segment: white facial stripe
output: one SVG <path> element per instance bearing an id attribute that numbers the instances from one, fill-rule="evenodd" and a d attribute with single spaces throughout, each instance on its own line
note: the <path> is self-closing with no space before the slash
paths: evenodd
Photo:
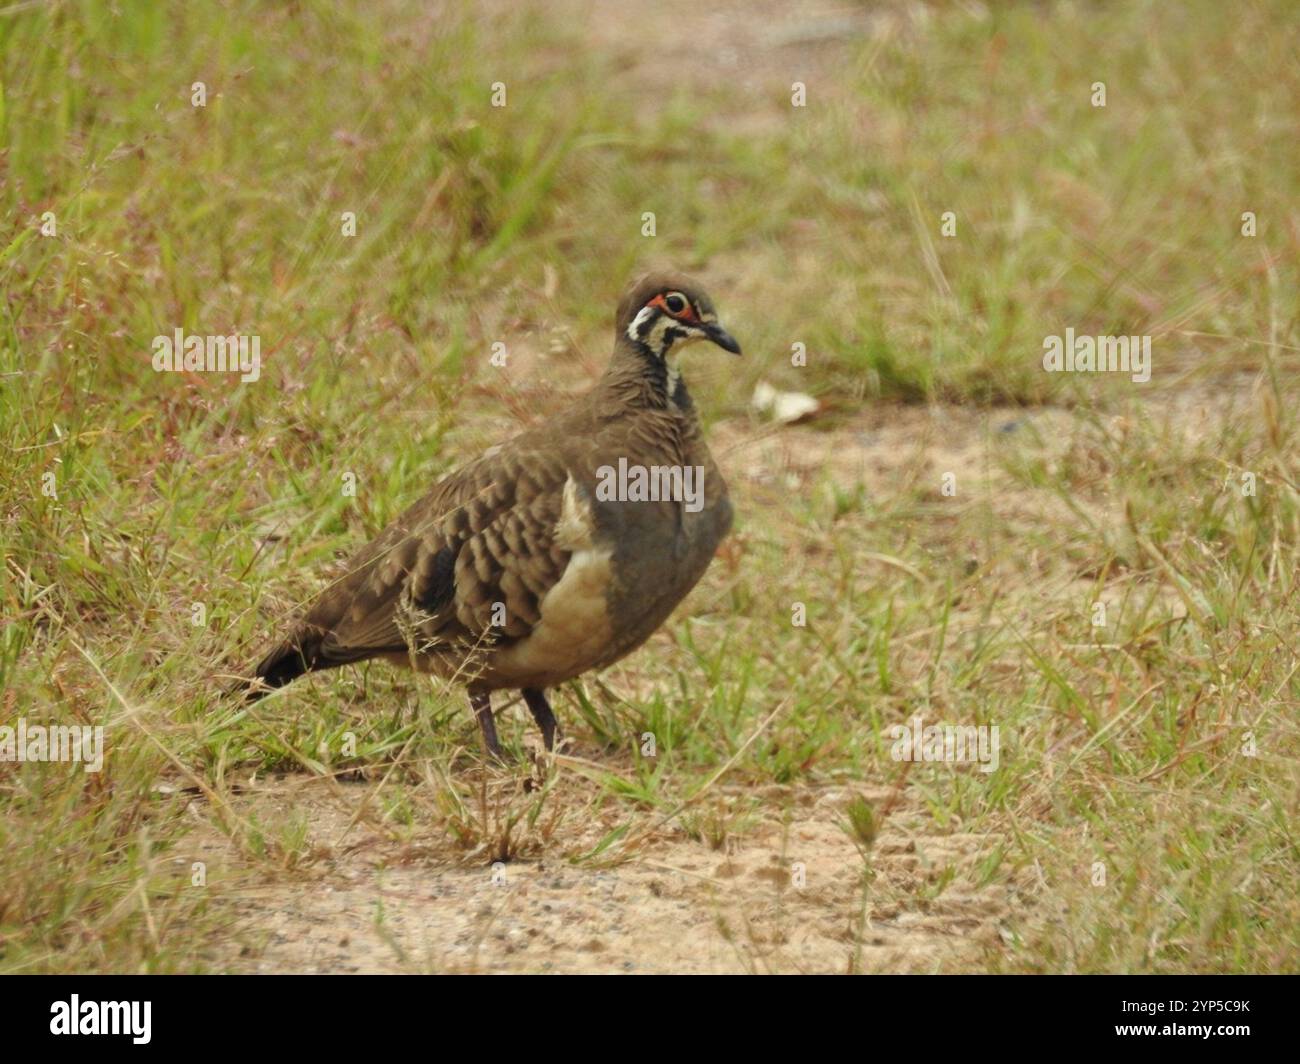
<path id="1" fill-rule="evenodd" d="M 628 326 L 627 335 L 633 341 L 645 345 L 654 353 L 664 357 L 686 345 L 704 338 L 703 330 L 695 323 L 679 321 L 653 307 L 642 308 Z M 676 335 L 669 344 L 666 340 L 666 333 L 673 329 Z M 647 332 L 643 331 L 652 319 Z"/>
<path id="2" fill-rule="evenodd" d="M 629 325 L 627 332 L 628 337 L 635 342 L 641 342 L 640 328 L 649 318 L 657 313 L 655 309 L 650 307 L 643 307 Z"/>
<path id="3" fill-rule="evenodd" d="M 671 318 L 661 317 L 652 327 L 646 341 L 652 350 L 661 354 L 665 354 L 665 334 L 674 324 Z"/>
<path id="4" fill-rule="evenodd" d="M 667 368 L 667 385 L 666 390 L 669 397 L 674 397 L 680 377 L 678 362 L 677 352 L 673 351 L 668 354 L 665 359 L 665 363 Z"/>

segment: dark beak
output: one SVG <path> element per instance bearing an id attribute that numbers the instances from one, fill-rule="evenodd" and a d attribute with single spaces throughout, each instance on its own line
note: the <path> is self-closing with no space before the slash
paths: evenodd
<path id="1" fill-rule="evenodd" d="M 720 324 L 710 323 L 704 327 L 709 340 L 726 351 L 736 355 L 741 355 L 741 349 L 739 344 Z"/>

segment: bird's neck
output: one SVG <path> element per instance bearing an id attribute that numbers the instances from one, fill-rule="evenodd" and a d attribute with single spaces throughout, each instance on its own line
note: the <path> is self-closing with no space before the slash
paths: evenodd
<path id="1" fill-rule="evenodd" d="M 601 381 L 601 386 L 620 404 L 640 408 L 678 411 L 694 419 L 694 406 L 685 381 L 678 371 L 676 357 L 671 352 L 664 358 L 647 345 L 624 338 L 617 345 L 608 367 Z"/>

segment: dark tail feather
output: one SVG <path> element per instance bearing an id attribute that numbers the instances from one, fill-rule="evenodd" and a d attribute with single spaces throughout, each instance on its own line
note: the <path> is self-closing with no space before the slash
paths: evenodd
<path id="1" fill-rule="evenodd" d="M 241 685 L 247 701 L 255 701 L 268 694 L 274 689 L 284 686 L 307 672 L 335 664 L 320 660 L 321 633 L 302 632 L 278 645 L 256 666 L 253 679 Z"/>

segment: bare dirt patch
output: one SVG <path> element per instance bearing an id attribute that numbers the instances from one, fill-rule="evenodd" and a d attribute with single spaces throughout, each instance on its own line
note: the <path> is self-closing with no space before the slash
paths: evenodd
<path id="1" fill-rule="evenodd" d="M 1009 905 L 1002 888 L 951 887 L 931 903 L 915 899 L 947 874 L 961 881 L 992 839 L 927 830 L 925 816 L 900 812 L 877 840 L 870 860 L 871 886 L 864 892 L 866 865 L 838 820 L 851 793 L 884 802 L 889 793 L 828 788 L 769 796 L 794 805 L 787 821 L 765 816 L 738 845 L 720 851 L 670 828 L 641 846 L 636 857 L 615 867 L 573 862 L 566 854 L 591 841 L 592 831 L 569 834 L 554 852 L 499 864 L 467 856 L 445 841 L 394 842 L 367 826 L 347 827 L 368 786 L 291 778 L 262 784 L 241 798 L 242 811 L 275 818 L 289 808 L 310 820 L 311 867 L 295 871 L 295 885 L 264 878 L 227 893 L 236 927 L 227 950 L 210 960 L 220 970 L 261 972 L 366 973 L 425 971 L 589 973 L 925 971 L 973 959 L 996 941 Z M 213 875 L 241 874 L 225 840 L 215 834 L 199 833 L 191 859 L 208 861 Z"/>
<path id="2" fill-rule="evenodd" d="M 648 10 L 631 5 L 602 2 L 583 3 L 591 45 L 617 63 L 620 78 L 632 82 L 652 113 L 683 89 L 706 95 L 718 105 L 710 108 L 709 124 L 745 134 L 760 134 L 789 121 L 793 83 L 800 82 L 822 97 L 838 90 L 834 79 L 820 76 L 841 61 L 848 45 L 895 31 L 904 18 L 888 11 L 866 12 L 853 6 L 812 0 L 794 4 L 773 0 L 749 3 L 728 0 L 708 5 L 674 2 Z"/>

